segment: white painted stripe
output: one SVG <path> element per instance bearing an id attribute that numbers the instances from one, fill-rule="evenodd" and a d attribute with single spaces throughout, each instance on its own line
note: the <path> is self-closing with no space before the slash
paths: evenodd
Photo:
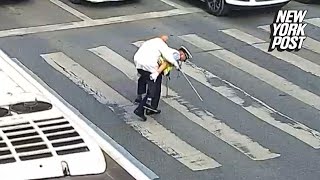
<path id="1" fill-rule="evenodd" d="M 55 92 L 45 83 L 33 73 L 25 67 L 20 63 L 14 59 L 10 59 L 4 52 L 0 50 L 0 67 L 5 67 L 3 71 L 8 75 L 16 77 L 17 74 L 21 74 L 23 78 L 16 78 L 15 81 L 18 84 L 30 85 L 35 88 L 40 90 L 39 92 L 49 99 L 54 104 L 63 112 L 68 115 L 72 119 L 80 119 L 76 123 L 84 130 L 98 143 L 102 150 L 118 163 L 122 167 L 131 175 L 136 179 L 140 179 L 145 180 L 155 179 L 160 178 L 138 161 L 129 153 L 122 147 L 95 125 L 90 121 L 84 117 L 81 113 L 69 104 L 60 96 Z M 13 150 L 13 153 L 16 157 L 16 154 Z M 36 92 L 35 90 L 30 92 Z M 19 139 L 25 139 L 24 137 Z M 9 144 L 10 148 L 12 148 Z"/>
<path id="2" fill-rule="evenodd" d="M 202 170 L 220 167 L 220 164 L 183 141 L 175 135 L 158 123 L 153 118 L 149 118 L 145 123 L 139 120 L 133 115 L 134 105 L 128 100 L 110 87 L 101 80 L 92 74 L 68 57 L 62 53 L 43 54 L 42 56 L 50 65 L 55 64 L 59 64 L 52 66 L 55 68 L 81 87 L 88 91 L 99 93 L 104 100 L 105 103 L 110 104 L 115 104 L 125 110 L 124 117 L 127 124 L 128 124 L 146 138 L 159 147 L 165 152 L 189 168 L 195 171 L 198 170 Z"/>
<path id="3" fill-rule="evenodd" d="M 204 69 L 198 67 L 194 64 L 189 62 L 185 64 L 184 69 L 185 73 L 196 80 L 204 85 L 220 94 L 233 102 L 239 105 L 247 111 L 257 117 L 261 120 L 268 123 L 273 126 L 280 129 L 285 132 L 297 138 L 316 149 L 320 148 L 320 133 L 308 127 L 277 111 L 260 100 L 250 95 L 238 87 L 227 81 L 223 80 L 219 77 Z M 237 91 L 241 92 L 248 97 L 250 97 L 253 101 L 252 105 L 246 105 L 245 102 L 246 100 L 237 95 Z M 227 85 L 214 86 L 209 83 L 209 79 L 216 78 L 217 79 Z M 274 118 L 274 114 L 277 114 L 292 122 L 282 122 Z"/>
<path id="4" fill-rule="evenodd" d="M 303 44 L 303 48 L 307 49 L 320 54 L 320 42 L 316 40 L 311 38 L 312 37 L 308 37 L 304 40 Z M 261 29 L 262 29 L 268 32 L 272 32 L 270 30 L 270 26 L 268 25 L 264 25 L 262 26 L 257 27 Z"/>
<path id="5" fill-rule="evenodd" d="M 97 26 L 113 24 L 120 23 L 131 22 L 141 20 L 153 19 L 158 18 L 174 16 L 187 14 L 199 12 L 199 10 L 194 8 L 186 8 L 182 10 L 178 9 L 177 9 L 165 11 L 153 12 L 144 13 L 132 15 L 114 17 L 103 19 L 97 19 L 90 21 L 71 22 L 51 25 L 48 25 L 32 27 L 20 28 L 0 31 L 0 37 L 23 35 L 38 33 L 55 31 L 72 29 Z"/>
<path id="6" fill-rule="evenodd" d="M 236 29 L 227 29 L 225 30 L 220 30 L 226 34 L 246 43 L 264 52 L 284 61 L 296 66 L 297 67 L 307 72 L 309 72 L 319 77 L 320 77 L 320 65 L 314 63 L 306 59 L 294 54 L 293 53 L 284 51 L 282 52 L 276 50 L 271 52 L 268 52 L 269 45 L 270 44 L 262 40 L 251 35 Z M 260 43 L 263 42 L 265 43 Z"/>
<path id="7" fill-rule="evenodd" d="M 304 21 L 315 26 L 320 27 L 320 18 L 311 18 L 309 19 L 305 19 Z"/>
<path id="8" fill-rule="evenodd" d="M 83 20 L 91 21 L 92 19 L 84 14 L 71 7 L 64 3 L 58 0 L 50 0 L 50 1 L 63 9 L 77 17 Z"/>
<path id="9" fill-rule="evenodd" d="M 268 32 L 270 32 L 270 25 L 261 25 L 259 26 L 258 27 L 258 28 L 264 30 Z"/>
<path id="10" fill-rule="evenodd" d="M 176 3 L 169 0 L 159 0 L 166 4 L 175 8 L 182 9 L 186 8 Z"/>
<path id="11" fill-rule="evenodd" d="M 252 75 L 274 87 L 290 95 L 311 106 L 315 108 L 320 110 L 320 97 L 308 91 L 304 90 L 281 77 L 248 61 L 245 59 L 229 51 L 225 50 L 218 50 L 214 51 L 210 51 L 209 54 L 213 55 L 237 68 L 246 72 Z M 282 130 L 296 137 L 315 148 L 319 148 L 319 140 L 311 138 L 310 134 L 315 134 L 318 139 L 320 137 L 318 132 L 314 131 L 299 123 L 291 127 L 284 124 L 280 124 L 276 121 L 271 120 L 267 112 L 267 114 L 258 108 L 253 108 L 249 111 L 259 117 L 265 117 L 261 119 L 269 123 L 271 123 Z M 242 103 L 242 100 L 236 97 L 232 98 L 234 97 L 233 93 L 227 90 L 221 89 L 220 93 L 237 104 Z M 291 128 L 296 125 L 301 126 L 305 131 L 297 131 L 299 127 Z M 202 49 L 202 44 L 192 44 L 201 49 Z M 196 35 L 189 36 L 188 37 L 204 39 Z M 189 42 L 187 38 L 183 37 L 185 41 Z M 311 131 L 308 133 L 304 132 L 306 131 Z M 217 92 L 219 92 L 216 87 Z M 193 76 L 198 77 L 193 75 Z"/>
<path id="12" fill-rule="evenodd" d="M 316 40 L 311 38 L 312 37 L 307 37 L 304 42 L 303 45 L 303 47 L 307 49 L 317 53 L 320 54 L 320 42 Z"/>
<path id="13" fill-rule="evenodd" d="M 201 46 L 202 50 L 207 51 L 222 49 L 221 47 L 209 41 L 199 38 L 192 38 L 195 36 L 192 34 L 188 34 L 190 35 L 186 35 L 180 36 L 180 38 L 187 41 L 192 44 L 199 44 L 203 45 Z"/>
<path id="14" fill-rule="evenodd" d="M 163 98 L 164 102 L 183 114 L 186 118 L 202 127 L 223 141 L 227 143 L 231 146 L 235 148 L 250 158 L 254 160 L 264 160 L 274 158 L 280 156 L 280 155 L 271 152 L 257 143 L 252 140 L 248 137 L 237 132 L 219 120 L 214 118 L 214 117 L 210 112 L 206 111 L 198 110 L 194 113 L 190 111 L 190 107 L 186 107 L 186 104 L 190 104 L 190 103 L 180 98 L 177 93 L 172 90 L 173 89 L 167 88 L 171 98 Z M 128 61 L 124 58 L 115 52 L 108 48 L 104 46 L 99 47 L 90 49 L 90 51 L 94 53 L 112 65 L 126 75 L 130 79 L 136 82 L 136 70 L 134 64 Z M 162 92 L 165 92 L 166 87 L 162 84 Z M 183 103 L 180 101 L 184 101 Z"/>
<path id="15" fill-rule="evenodd" d="M 142 41 L 137 41 L 133 43 L 132 44 L 137 47 L 143 46 L 141 45 L 146 41 L 140 40 Z"/>
<path id="16" fill-rule="evenodd" d="M 290 95 L 311 106 L 315 108 L 320 110 L 320 97 L 306 90 L 305 90 L 281 77 L 267 70 L 262 68 L 231 52 L 226 50 L 215 50 L 217 51 L 212 51 L 209 53 L 219 58 L 222 60 L 254 76 L 280 90 Z M 201 44 L 192 44 L 199 48 L 201 48 Z M 193 38 L 202 38 L 196 35 L 193 35 Z"/>

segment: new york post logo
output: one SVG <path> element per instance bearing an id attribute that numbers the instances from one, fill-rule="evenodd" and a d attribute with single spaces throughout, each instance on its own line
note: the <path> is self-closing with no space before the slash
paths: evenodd
<path id="1" fill-rule="evenodd" d="M 281 52 L 282 51 L 297 51 L 301 49 L 304 41 L 306 37 L 304 30 L 307 24 L 303 24 L 303 21 L 306 15 L 307 11 L 308 10 L 279 10 L 274 19 L 274 23 L 270 25 L 270 31 L 271 29 L 270 38 L 271 40 L 268 51 L 270 52 L 276 49 Z"/>

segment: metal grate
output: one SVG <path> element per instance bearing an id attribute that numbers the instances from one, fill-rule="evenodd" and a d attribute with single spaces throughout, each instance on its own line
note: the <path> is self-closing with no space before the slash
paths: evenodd
<path id="1" fill-rule="evenodd" d="M 2 132 L 2 136 L 6 136 L 4 137 L 8 139 L 8 143 L 12 146 L 17 155 L 16 159 L 17 158 L 22 161 L 35 159 L 47 157 L 51 157 L 53 155 L 52 154 L 48 148 L 45 143 L 40 137 L 39 133 L 27 122 L 23 123 L 21 123 L 2 126 L 0 126 L 0 128 Z M 9 155 L 13 155 L 11 151 Z M 0 158 L 2 158 L 2 155 L 0 155 Z"/>
<path id="2" fill-rule="evenodd" d="M 62 117 L 53 118 L 49 119 L 45 119 L 34 121 L 42 131 L 48 139 L 58 155 L 62 155 L 76 153 L 85 152 L 89 151 L 89 148 L 88 148 L 79 134 L 65 118 L 61 116 Z"/>
<path id="3" fill-rule="evenodd" d="M 33 125 L 28 122 L 25 122 L 14 124 L 0 126 L 3 136 L 7 136 L 6 137 L 14 148 L 18 158 L 22 161 L 52 157 L 55 152 L 58 155 L 63 155 L 84 152 L 90 151 L 89 150 L 84 141 L 79 134 L 69 122 L 62 116 L 55 118 L 43 119 L 35 120 Z M 1 160 L 9 157 L 12 158 L 13 156 L 6 144 L 3 141 L 3 146 L 6 148 L 0 148 L 0 164 L 15 162 L 16 161 L 5 161 L 1 162 Z M 44 139 L 45 138 L 48 140 L 53 148 L 54 153 L 49 149 Z M 41 133 L 42 134 L 46 135 L 41 137 Z M 3 138 L 1 136 L 1 141 Z"/>

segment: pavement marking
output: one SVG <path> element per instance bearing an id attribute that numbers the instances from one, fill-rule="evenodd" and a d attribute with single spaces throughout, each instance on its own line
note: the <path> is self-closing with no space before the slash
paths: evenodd
<path id="1" fill-rule="evenodd" d="M 33 92 L 43 94 L 47 98 L 54 104 L 63 112 L 73 119 L 77 119 L 82 118 L 81 121 L 74 122 L 86 131 L 99 145 L 104 152 L 105 152 L 130 174 L 137 179 L 148 180 L 160 178 L 133 157 L 118 144 L 115 142 L 106 134 L 96 126 L 90 121 L 83 116 L 80 112 L 73 107 L 67 102 L 59 95 L 55 92 L 45 83 L 41 79 L 28 69 L 21 63 L 15 59 L 11 59 L 0 49 L 0 66 L 6 74 L 9 74 L 14 77 L 19 86 L 24 87 L 25 91 Z M 126 154 L 126 157 L 123 155 Z"/>
<path id="2" fill-rule="evenodd" d="M 220 50 L 216 50 L 208 52 L 210 54 L 217 57 L 222 60 L 232 65 L 237 68 L 250 74 L 274 87 L 290 95 L 311 106 L 320 110 L 320 97 L 316 95 L 297 86 L 283 78 L 267 70 L 262 68 L 231 52 L 224 49 Z M 282 123 L 269 116 L 272 112 L 268 106 L 264 105 L 267 109 L 259 108 L 253 106 L 249 106 L 245 108 L 246 110 L 268 123 L 282 130 L 308 144 L 316 149 L 320 148 L 320 135 L 317 131 L 313 130 L 298 122 L 294 121 L 290 117 L 286 117 L 294 123 L 292 124 Z M 219 87 L 213 87 L 205 81 L 204 76 L 201 81 L 218 92 L 232 101 L 238 104 L 242 104 L 242 100 L 237 97 L 234 98 L 234 94 L 228 90 L 219 89 Z M 206 40 L 194 34 L 189 34 L 180 36 L 180 38 L 187 42 L 196 42 L 192 39 L 199 39 Z M 192 44 L 202 50 L 202 44 Z M 199 75 L 191 74 L 189 76 L 196 78 L 200 78 Z M 191 71 L 191 67 L 185 72 Z M 207 74 L 207 76 L 211 77 L 211 74 Z M 261 101 L 257 100 L 257 101 L 262 103 Z M 207 48 L 206 46 L 203 47 Z"/>
<path id="3" fill-rule="evenodd" d="M 104 99 L 104 102 L 110 105 L 116 106 L 124 110 L 123 117 L 126 123 L 141 134 L 143 136 L 162 149 L 166 153 L 194 171 L 216 168 L 221 166 L 220 164 L 211 158 L 194 148 L 158 123 L 153 118 L 149 118 L 145 123 L 139 120 L 134 120 L 138 118 L 133 113 L 135 106 L 134 104 L 110 87 L 101 80 L 82 67 L 67 56 L 59 51 L 58 53 L 54 53 L 42 55 L 45 60 L 57 70 L 66 76 L 81 87 L 93 94 L 99 94 L 100 98 Z"/>
<path id="4" fill-rule="evenodd" d="M 263 102 L 245 92 L 238 87 L 235 86 L 229 82 L 225 81 L 209 72 L 191 63 L 184 65 L 185 71 L 188 75 L 209 88 L 217 92 L 228 99 L 235 103 L 239 105 L 247 111 L 257 117 L 261 120 L 297 138 L 316 149 L 320 148 L 320 133 L 298 122 L 267 105 Z M 236 90 L 241 92 L 255 101 L 252 105 L 246 105 L 245 100 L 238 96 Z M 227 85 L 217 87 L 212 85 L 207 81 L 211 78 L 216 78 L 225 83 Z M 277 114 L 290 121 L 286 123 L 276 119 L 273 115 Z"/>
<path id="5" fill-rule="evenodd" d="M 253 63 L 227 50 L 224 49 L 220 50 L 216 50 L 208 52 L 210 54 L 217 57 L 222 60 L 245 72 L 252 75 L 270 85 L 286 93 L 307 104 L 319 110 L 320 110 L 320 97 L 308 91 L 303 89 L 296 85 L 277 75 L 265 69 L 260 67 Z M 194 34 L 190 34 L 181 36 L 184 40 L 191 43 L 188 39 L 192 39 L 196 38 L 206 40 Z M 202 49 L 202 44 L 192 44 L 201 49 Z"/>
<path id="6" fill-rule="evenodd" d="M 7 7 L 13 14 L 17 15 L 21 15 L 22 13 L 21 9 L 7 5 L 2 6 L 5 7 Z"/>
<path id="7" fill-rule="evenodd" d="M 315 26 L 320 27 L 320 18 L 308 18 L 310 19 L 305 19 L 304 21 Z"/>
<path id="8" fill-rule="evenodd" d="M 316 40 L 311 38 L 312 37 L 307 37 L 303 43 L 303 47 L 306 49 L 310 50 L 319 54 L 320 54 L 320 42 Z M 262 29 L 270 33 L 271 32 L 270 29 L 270 25 L 265 25 L 261 26 L 258 26 L 259 29 Z"/>
<path id="9" fill-rule="evenodd" d="M 240 88 L 225 80 L 202 68 L 198 67 L 194 64 L 190 62 L 184 64 L 185 73 L 194 79 L 211 89 L 215 91 L 236 104 L 241 106 L 241 107 L 261 120 L 289 134 L 293 136 L 311 146 L 316 149 L 320 148 L 320 133 L 306 126 L 279 112 L 260 100 L 252 96 Z M 214 79 L 220 81 L 221 86 L 214 86 L 208 82 L 210 79 Z M 282 122 L 273 117 L 276 113 L 290 122 Z M 250 98 L 253 102 L 251 105 L 245 104 L 246 100 L 240 97 L 246 97 Z M 186 35 L 188 36 L 181 36 L 181 38 L 187 41 L 192 36 Z M 239 93 L 243 94 L 245 96 L 238 96 Z"/>
<path id="10" fill-rule="evenodd" d="M 142 40 L 141 41 L 137 41 L 133 43 L 132 44 L 137 47 L 143 46 L 141 45 L 146 41 Z"/>
<path id="11" fill-rule="evenodd" d="M 58 0 L 50 0 L 51 2 L 60 7 L 68 12 L 81 19 L 85 21 L 91 21 L 92 19 L 84 14 L 71 7 L 64 3 Z"/>
<path id="12" fill-rule="evenodd" d="M 163 98 L 164 102 L 182 114 L 188 119 L 201 127 L 205 129 L 220 139 L 236 149 L 247 156 L 253 160 L 263 160 L 275 158 L 281 155 L 273 153 L 267 149 L 258 144 L 248 137 L 237 132 L 219 120 L 215 118 L 213 114 L 207 111 L 200 110 L 200 109 L 188 106 L 190 103 L 180 98 L 176 92 L 168 87 L 168 91 L 170 95 L 170 98 Z M 100 46 L 89 50 L 116 68 L 127 76 L 130 80 L 137 81 L 136 69 L 133 63 L 130 62 L 117 53 L 105 46 Z M 162 94 L 166 88 L 162 83 Z M 189 109 L 194 108 L 194 111 Z"/>
<path id="13" fill-rule="evenodd" d="M 222 30 L 220 31 L 232 37 L 248 44 L 262 51 L 275 57 L 291 64 L 307 72 L 309 72 L 316 76 L 320 77 L 320 65 L 314 63 L 293 53 L 284 51 L 282 52 L 276 50 L 271 52 L 268 52 L 269 43 L 237 29 L 225 29 L 227 30 Z"/>
<path id="14" fill-rule="evenodd" d="M 144 13 L 132 15 L 120 16 L 103 19 L 97 19 L 89 21 L 83 21 L 63 23 L 59 24 L 47 25 L 31 27 L 13 29 L 0 31 L 0 37 L 18 36 L 37 33 L 50 32 L 62 30 L 66 30 L 80 28 L 99 26 L 120 23 L 130 22 L 142 20 L 152 19 L 166 17 L 182 15 L 190 14 L 194 13 L 201 12 L 200 10 L 193 8 L 187 8 L 183 9 L 177 9 L 165 11 L 151 12 Z"/>
<path id="15" fill-rule="evenodd" d="M 219 50 L 223 49 L 223 48 L 219 46 L 214 43 L 201 38 L 196 38 L 195 36 L 197 35 L 189 34 L 191 35 L 186 35 L 180 36 L 178 37 L 184 40 L 189 42 L 190 43 L 195 45 L 200 44 L 201 44 L 201 49 L 205 51 Z"/>
<path id="16" fill-rule="evenodd" d="M 185 7 L 178 4 L 169 0 L 159 0 L 166 4 L 175 8 L 180 9 L 184 9 Z"/>

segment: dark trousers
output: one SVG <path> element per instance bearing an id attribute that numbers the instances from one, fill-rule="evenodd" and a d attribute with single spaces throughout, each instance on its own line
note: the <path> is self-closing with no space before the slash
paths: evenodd
<path id="1" fill-rule="evenodd" d="M 138 70 L 138 74 L 139 72 L 140 76 L 138 80 L 138 94 L 142 94 L 146 93 L 146 88 L 148 88 L 147 90 L 147 94 L 142 100 L 137 109 L 140 111 L 144 110 L 143 109 L 143 106 L 146 104 L 147 100 L 147 98 L 151 98 L 152 99 L 151 104 L 152 107 L 156 109 L 157 109 L 159 104 L 161 93 L 162 74 L 159 74 L 155 83 L 152 79 L 151 81 L 150 77 L 151 73 L 150 72 L 139 69 Z"/>
<path id="2" fill-rule="evenodd" d="M 162 74 L 159 74 L 154 85 L 155 85 L 155 89 L 154 96 L 151 102 L 151 106 L 155 108 L 156 110 L 158 107 L 161 95 L 161 91 L 162 79 Z"/>
<path id="3" fill-rule="evenodd" d="M 151 78 L 149 77 L 150 73 L 146 71 L 139 69 L 138 70 L 138 74 L 139 72 L 140 76 L 138 80 L 138 84 L 137 93 L 139 95 L 145 94 L 147 90 L 146 91 L 147 87 L 147 80 Z"/>

